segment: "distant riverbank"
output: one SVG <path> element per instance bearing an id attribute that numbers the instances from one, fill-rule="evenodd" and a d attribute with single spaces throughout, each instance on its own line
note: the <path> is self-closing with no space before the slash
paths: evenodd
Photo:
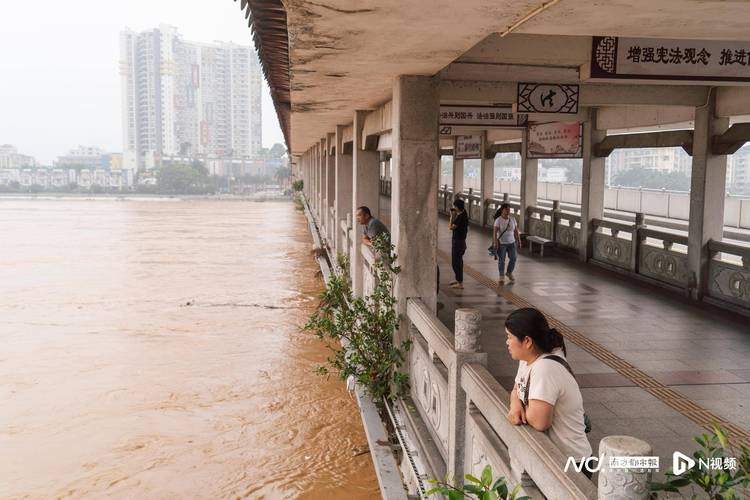
<path id="1" fill-rule="evenodd" d="M 201 195 L 179 194 L 172 195 L 158 194 L 118 193 L 103 193 L 99 194 L 81 193 L 0 193 L 0 200 L 6 199 L 15 200 L 44 200 L 67 199 L 90 200 L 129 201 L 170 201 L 195 200 L 240 201 L 289 201 L 293 198 L 287 196 L 260 192 L 249 195 L 233 195 L 227 194 Z"/>

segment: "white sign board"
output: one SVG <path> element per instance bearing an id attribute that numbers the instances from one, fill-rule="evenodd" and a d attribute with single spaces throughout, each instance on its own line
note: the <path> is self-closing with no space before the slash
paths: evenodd
<path id="1" fill-rule="evenodd" d="M 527 137 L 527 158 L 582 158 L 582 124 L 578 122 L 556 122 L 529 126 Z"/>
<path id="2" fill-rule="evenodd" d="M 576 114 L 578 110 L 579 86 L 572 84 L 523 83 L 519 83 L 518 86 L 516 110 L 523 113 L 551 113 Z"/>
<path id="3" fill-rule="evenodd" d="M 750 42 L 630 38 L 606 37 L 593 37 L 592 53 L 588 78 L 593 79 L 643 79 L 721 81 L 750 81 Z"/>
<path id="4" fill-rule="evenodd" d="M 473 126 L 485 128 L 502 127 L 516 127 L 523 126 L 526 121 L 526 117 L 513 112 L 512 106 L 470 106 L 448 105 L 440 105 L 440 126 Z"/>
<path id="5" fill-rule="evenodd" d="M 481 158 L 481 136 L 475 135 L 470 135 L 468 136 L 462 135 L 460 136 L 456 136 L 456 140 L 454 154 L 454 159 L 476 159 Z"/>

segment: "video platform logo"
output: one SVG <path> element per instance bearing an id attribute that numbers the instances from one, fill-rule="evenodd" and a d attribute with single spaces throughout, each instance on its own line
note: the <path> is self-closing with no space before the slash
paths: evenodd
<path id="1" fill-rule="evenodd" d="M 676 450 L 673 455 L 673 473 L 678 476 L 683 474 L 696 465 L 696 462 L 690 457 Z"/>

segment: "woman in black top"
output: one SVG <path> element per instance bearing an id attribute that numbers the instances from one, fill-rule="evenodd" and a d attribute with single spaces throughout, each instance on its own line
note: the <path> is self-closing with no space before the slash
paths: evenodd
<path id="1" fill-rule="evenodd" d="M 454 200 L 449 223 L 449 229 L 453 231 L 452 238 L 452 265 L 456 279 L 451 284 L 451 288 L 463 289 L 463 258 L 466 248 L 466 241 L 469 223 L 468 215 L 465 210 L 465 205 L 464 201 L 460 199 Z"/>

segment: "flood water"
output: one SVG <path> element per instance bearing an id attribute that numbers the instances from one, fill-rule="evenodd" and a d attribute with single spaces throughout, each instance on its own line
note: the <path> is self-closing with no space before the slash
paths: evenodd
<path id="1" fill-rule="evenodd" d="M 207 200 L 67 200 L 0 199 L 0 498 L 370 498 L 379 496 L 375 473 L 367 449 L 357 405 L 339 380 L 322 378 L 313 372 L 328 354 L 318 340 L 299 329 L 313 309 L 322 283 L 310 251 L 311 241 L 304 216 L 290 204 Z"/>

